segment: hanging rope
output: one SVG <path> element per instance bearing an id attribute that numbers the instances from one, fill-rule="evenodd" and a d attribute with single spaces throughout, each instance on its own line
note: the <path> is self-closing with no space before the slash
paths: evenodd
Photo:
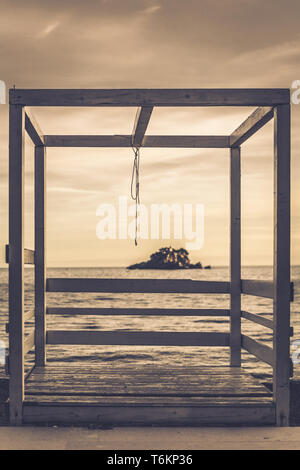
<path id="1" fill-rule="evenodd" d="M 140 203 L 140 199 L 139 190 L 140 189 L 139 182 L 139 176 L 140 154 L 140 148 L 135 146 L 132 143 L 132 147 L 134 154 L 134 158 L 132 174 L 131 183 L 131 197 L 135 202 L 135 209 L 136 207 L 135 214 L 135 246 L 137 246 L 137 236 L 138 214 L 138 207 Z"/>

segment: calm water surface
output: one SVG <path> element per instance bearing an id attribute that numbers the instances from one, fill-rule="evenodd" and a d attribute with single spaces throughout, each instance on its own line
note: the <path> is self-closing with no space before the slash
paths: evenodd
<path id="1" fill-rule="evenodd" d="M 48 362 L 66 361 L 86 363 L 88 361 L 105 365 L 123 365 L 134 364 L 142 366 L 146 364 L 169 365 L 170 367 L 178 365 L 229 365 L 229 348 L 187 347 L 172 347 L 80 346 L 48 346 Z M 194 331 L 229 332 L 229 320 L 225 317 L 179 317 L 111 316 L 48 316 L 48 329 L 80 329 L 160 331 Z M 228 295 L 176 294 L 105 294 L 49 293 L 47 297 L 48 306 L 57 307 L 69 306 L 86 307 L 204 308 L 229 308 L 229 299 Z M 228 268 L 214 268 L 210 270 L 184 270 L 172 271 L 142 270 L 130 271 L 124 268 L 49 268 L 47 277 L 60 277 L 157 278 L 178 278 L 200 280 L 228 281 Z M 7 336 L 5 332 L 5 324 L 7 320 L 8 303 L 7 270 L 3 268 L 0 272 L 0 338 L 7 344 Z M 300 267 L 293 267 L 292 278 L 295 284 L 295 300 L 291 307 L 292 311 L 291 322 L 295 332 L 292 341 L 300 338 Z M 265 313 L 272 312 L 272 300 L 243 295 L 242 308 L 253 313 Z M 242 324 L 243 332 L 264 343 L 271 345 L 272 333 L 266 328 L 243 319 Z M 272 278 L 272 269 L 268 267 L 249 267 L 243 269 L 242 278 L 267 280 Z M 270 374 L 272 369 L 247 353 L 243 353 L 243 364 L 249 371 Z M 33 309 L 33 269 L 25 269 L 25 310 Z M 26 333 L 32 329 L 32 323 L 27 323 Z M 33 352 L 27 355 L 29 363 L 33 360 Z M 300 375 L 300 366 L 295 366 L 296 375 Z"/>

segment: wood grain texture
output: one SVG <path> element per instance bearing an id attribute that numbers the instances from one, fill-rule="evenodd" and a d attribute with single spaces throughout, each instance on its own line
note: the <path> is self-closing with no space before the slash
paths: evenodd
<path id="1" fill-rule="evenodd" d="M 227 333 L 201 332 L 191 332 L 139 331 L 129 331 L 125 330 L 121 331 L 83 330 L 49 330 L 47 333 L 47 344 L 108 345 L 130 345 L 153 346 L 229 346 L 229 336 Z"/>
<path id="2" fill-rule="evenodd" d="M 126 405 L 101 406 L 53 405 L 45 404 L 37 406 L 33 404 L 24 404 L 24 424 L 69 424 L 91 424 L 121 426 L 189 426 L 222 425 L 246 425 L 250 426 L 265 425 L 270 425 L 274 424 L 274 406 L 270 404 L 262 406 L 249 405 L 225 406 L 220 405 L 212 406 L 203 405 L 195 407 L 174 405 L 174 406 L 157 405 L 147 406 L 138 406 L 130 407 Z"/>
<path id="3" fill-rule="evenodd" d="M 22 423 L 22 410 L 24 394 L 24 282 L 24 144 L 25 114 L 22 106 L 16 105 L 11 105 L 9 112 L 9 247 L 9 357 L 10 381 L 9 386 L 10 408 L 10 423 L 13 425 L 18 425 Z"/>
<path id="4" fill-rule="evenodd" d="M 88 423 L 130 425 L 225 425 L 241 424 L 248 425 L 275 424 L 275 412 L 271 394 L 266 387 L 240 368 L 198 366 L 186 367 L 167 367 L 154 365 L 136 366 L 96 365 L 58 364 L 47 364 L 46 367 L 36 367 L 26 382 L 26 395 L 24 409 L 24 422 L 46 424 L 77 424 Z"/>
<path id="5" fill-rule="evenodd" d="M 31 106 L 102 106 L 106 107 L 113 106 L 128 107 L 132 106 L 136 107 L 143 106 L 195 106 L 271 106 L 281 104 L 288 104 L 290 101 L 290 89 L 228 89 L 210 89 L 10 89 L 9 94 L 9 100 L 11 104 L 15 104 Z"/>
<path id="6" fill-rule="evenodd" d="M 290 393 L 289 389 L 290 369 L 290 301 L 291 292 L 290 287 L 290 141 L 291 137 L 290 120 L 290 105 L 284 105 L 276 107 L 274 117 L 274 248 L 273 263 L 274 299 L 273 303 L 274 317 L 274 334 L 273 339 L 274 361 L 273 385 L 276 407 L 276 421 L 278 426 L 289 426 L 289 411 Z"/>
<path id="7" fill-rule="evenodd" d="M 143 138 L 141 145 L 141 147 L 148 148 L 226 148 L 230 147 L 229 136 L 183 136 L 179 135 L 173 136 L 148 135 Z M 132 145 L 132 136 L 128 135 L 49 135 L 45 135 L 45 146 L 50 147 L 111 147 L 130 148 Z"/>
<path id="8" fill-rule="evenodd" d="M 230 147 L 238 147 L 247 140 L 267 123 L 273 118 L 274 114 L 274 109 L 271 107 L 260 107 L 255 110 L 230 136 Z"/>
<path id="9" fill-rule="evenodd" d="M 230 364 L 234 367 L 240 367 L 241 363 L 241 176 L 240 147 L 230 149 L 230 274 L 231 278 L 230 289 Z"/>
<path id="10" fill-rule="evenodd" d="M 273 406 L 273 401 L 271 396 L 212 396 L 200 395 L 179 396 L 165 395 L 161 396 L 145 395 L 122 395 L 116 396 L 99 394 L 95 395 L 73 394 L 59 395 L 43 394 L 38 392 L 35 394 L 28 393 L 25 397 L 25 404 L 46 404 L 50 405 L 57 404 L 67 404 L 67 406 L 85 406 L 89 404 L 93 406 L 112 406 L 117 405 L 133 407 L 137 405 L 146 406 L 151 406 L 155 405 L 162 406 L 188 406 L 192 407 L 201 406 L 230 405 L 234 410 L 234 406 L 245 405 L 254 405 L 258 407 L 268 405 Z"/>
<path id="11" fill-rule="evenodd" d="M 189 293 L 193 294 L 202 293 L 221 293 L 219 294 L 229 293 L 230 287 L 230 283 L 221 281 L 197 281 L 185 279 L 118 279 L 96 278 L 48 278 L 46 286 L 48 292 L 90 292 L 125 293 L 129 292 L 136 293 Z"/>

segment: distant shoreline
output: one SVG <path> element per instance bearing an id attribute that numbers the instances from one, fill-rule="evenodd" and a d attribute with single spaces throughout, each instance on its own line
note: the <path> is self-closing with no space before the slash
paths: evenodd
<path id="1" fill-rule="evenodd" d="M 189 269 L 211 269 L 210 265 L 203 266 L 199 260 L 197 263 L 191 263 L 189 256 L 189 252 L 184 248 L 176 249 L 170 246 L 168 247 L 162 247 L 157 251 L 151 254 L 149 260 L 133 264 L 127 267 L 131 270 L 136 269 L 153 269 L 166 270 Z"/>

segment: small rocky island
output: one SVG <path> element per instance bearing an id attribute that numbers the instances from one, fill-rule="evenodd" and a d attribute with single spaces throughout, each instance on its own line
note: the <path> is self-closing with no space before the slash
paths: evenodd
<path id="1" fill-rule="evenodd" d="M 156 252 L 151 255 L 148 261 L 138 263 L 128 266 L 128 269 L 209 269 L 212 267 L 210 265 L 203 267 L 200 261 L 194 264 L 190 262 L 189 255 L 188 251 L 183 248 L 177 250 L 171 247 L 164 247 L 166 248 L 161 248 Z"/>

